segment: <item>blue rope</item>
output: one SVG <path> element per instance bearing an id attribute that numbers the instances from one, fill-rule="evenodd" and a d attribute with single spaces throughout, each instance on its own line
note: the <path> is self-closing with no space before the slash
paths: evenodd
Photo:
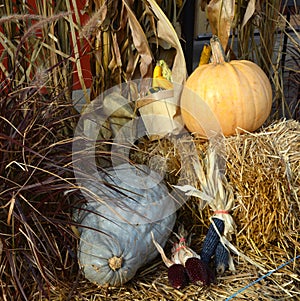
<path id="1" fill-rule="evenodd" d="M 262 276 L 254 281 L 250 283 L 229 297 L 224 301 L 227 301 L 232 300 L 234 298 L 240 293 L 244 291 L 255 284 L 267 277 L 269 276 L 280 269 L 296 260 L 296 259 L 300 258 L 300 255 L 297 256 L 282 264 L 275 269 L 270 271 L 266 274 Z"/>

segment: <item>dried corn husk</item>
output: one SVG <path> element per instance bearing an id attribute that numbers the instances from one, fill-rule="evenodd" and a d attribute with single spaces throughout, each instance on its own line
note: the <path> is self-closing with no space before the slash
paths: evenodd
<path id="1" fill-rule="evenodd" d="M 228 183 L 233 189 L 235 203 L 232 212 L 237 231 L 234 236 L 236 246 L 246 255 L 253 254 L 260 256 L 271 250 L 276 246 L 276 250 L 291 255 L 300 251 L 299 237 L 298 232 L 300 222 L 298 213 L 300 209 L 300 176 L 300 163 L 300 123 L 294 120 L 281 120 L 275 122 L 268 127 L 261 129 L 255 133 L 247 133 L 224 139 L 223 149 L 226 150 L 225 158 L 226 164 L 223 169 Z M 186 191 L 191 194 L 200 190 L 205 183 L 206 178 L 201 182 L 195 175 L 194 162 L 195 158 L 188 149 L 182 148 L 180 157 L 177 149 L 185 141 L 184 137 L 178 140 L 151 142 L 140 145 L 143 151 L 141 156 L 138 152 L 130 157 L 137 162 L 145 163 L 153 156 L 159 155 L 166 159 L 167 165 L 166 178 L 173 184 L 177 184 L 178 172 L 183 180 L 180 185 L 190 185 Z M 194 139 L 200 163 L 206 158 L 208 143 L 200 139 Z M 207 205 L 200 213 L 202 220 L 207 224 L 212 212 Z M 189 158 L 180 164 L 183 153 Z M 197 219 L 192 223 L 198 223 Z"/>
<path id="2" fill-rule="evenodd" d="M 108 121 L 112 132 L 110 137 L 115 137 L 124 125 L 132 120 L 136 117 L 135 111 L 132 103 L 127 100 L 124 96 L 120 95 L 117 91 L 114 91 L 108 95 L 104 97 L 103 102 L 103 110 L 104 114 L 108 117 Z M 133 134 L 136 131 L 132 128 Z"/>

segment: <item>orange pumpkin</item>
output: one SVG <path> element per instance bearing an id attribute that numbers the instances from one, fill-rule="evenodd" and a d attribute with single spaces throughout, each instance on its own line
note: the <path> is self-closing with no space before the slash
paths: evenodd
<path id="1" fill-rule="evenodd" d="M 212 50 L 212 63 L 201 65 L 197 67 L 187 80 L 182 92 L 181 101 L 181 112 L 183 120 L 188 130 L 206 137 L 211 125 L 213 130 L 217 128 L 213 124 L 213 119 L 218 121 L 224 135 L 228 136 L 244 130 L 252 132 L 259 128 L 266 120 L 270 114 L 272 103 L 272 91 L 270 82 L 266 75 L 260 67 L 251 61 L 245 60 L 234 60 L 226 63 L 224 52 L 218 38 L 214 35 L 210 41 Z"/>

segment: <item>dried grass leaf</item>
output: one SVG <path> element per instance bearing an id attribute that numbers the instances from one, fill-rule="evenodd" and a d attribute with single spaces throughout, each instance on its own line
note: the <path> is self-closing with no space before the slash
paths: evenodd
<path id="1" fill-rule="evenodd" d="M 256 5 L 256 0 L 250 0 L 248 3 L 244 17 L 241 25 L 241 29 L 243 29 L 243 28 L 247 23 L 253 15 L 255 11 Z"/>
<path id="2" fill-rule="evenodd" d="M 207 14 L 208 18 L 211 28 L 213 34 L 218 36 L 221 42 L 223 49 L 226 50 L 232 24 L 235 12 L 235 0 L 211 0 L 207 6 Z"/>
<path id="3" fill-rule="evenodd" d="M 147 0 L 149 3 L 153 12 L 157 18 L 157 34 L 160 39 L 165 41 L 169 44 L 176 49 L 176 54 L 173 62 L 172 71 L 172 79 L 174 83 L 182 84 L 185 82 L 187 74 L 184 54 L 177 34 L 173 26 L 167 17 L 163 12 L 155 0 Z"/>
<path id="4" fill-rule="evenodd" d="M 128 22 L 130 27 L 134 45 L 136 48 L 141 58 L 140 66 L 140 70 L 142 78 L 148 78 L 152 76 L 152 54 L 150 49 L 149 46 L 147 38 L 141 26 L 134 13 L 129 6 L 126 1 L 123 1 L 124 4 L 126 8 L 128 16 Z"/>

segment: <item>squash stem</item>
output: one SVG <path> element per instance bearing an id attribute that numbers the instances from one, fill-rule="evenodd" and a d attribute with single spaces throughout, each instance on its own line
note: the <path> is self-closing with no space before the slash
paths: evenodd
<path id="1" fill-rule="evenodd" d="M 122 267 L 123 259 L 122 257 L 112 256 L 114 257 L 109 258 L 108 260 L 108 264 L 110 268 L 114 271 L 116 271 Z"/>
<path id="2" fill-rule="evenodd" d="M 212 53 L 212 63 L 215 64 L 222 64 L 226 62 L 226 58 L 224 50 L 220 42 L 219 38 L 215 35 L 214 34 L 210 40 L 211 49 Z"/>

